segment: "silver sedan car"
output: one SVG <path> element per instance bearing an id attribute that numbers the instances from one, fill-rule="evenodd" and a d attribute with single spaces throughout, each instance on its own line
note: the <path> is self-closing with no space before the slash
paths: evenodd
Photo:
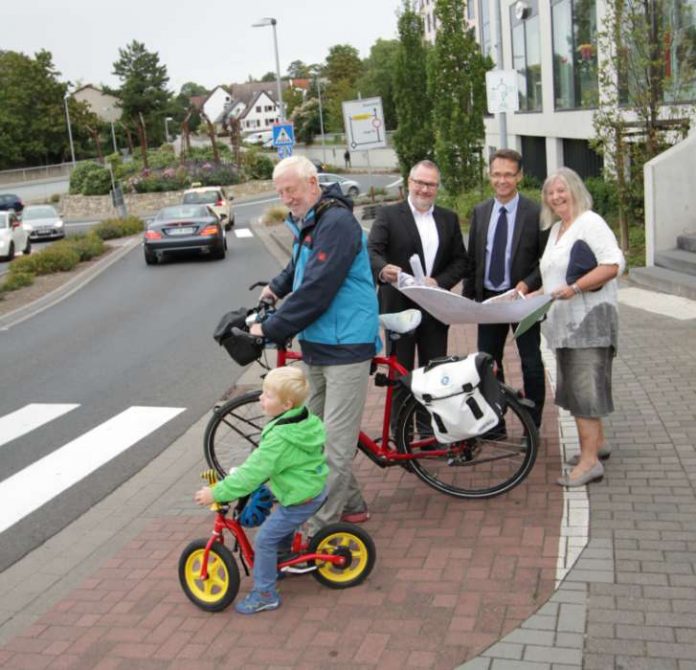
<path id="1" fill-rule="evenodd" d="M 63 220 L 54 207 L 47 205 L 26 205 L 22 214 L 22 221 L 32 240 L 51 239 L 63 238 L 65 235 L 65 229 Z"/>
<path id="2" fill-rule="evenodd" d="M 336 174 L 321 172 L 318 175 L 318 180 L 320 185 L 325 186 L 335 183 L 339 185 L 343 194 L 354 198 L 360 194 L 360 184 L 356 181 Z"/>

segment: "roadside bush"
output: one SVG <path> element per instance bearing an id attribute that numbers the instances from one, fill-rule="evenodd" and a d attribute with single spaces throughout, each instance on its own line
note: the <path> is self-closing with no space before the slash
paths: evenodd
<path id="1" fill-rule="evenodd" d="M 288 212 L 288 208 L 282 205 L 274 205 L 266 208 L 261 217 L 261 222 L 265 225 L 273 225 L 282 223 L 287 218 Z"/>
<path id="2" fill-rule="evenodd" d="M 242 154 L 243 169 L 249 179 L 256 179 L 260 180 L 267 179 L 271 179 L 274 167 L 273 161 L 267 156 L 263 154 L 256 149 L 249 149 Z"/>
<path id="3" fill-rule="evenodd" d="M 110 171 L 106 168 L 98 166 L 98 169 L 90 171 L 85 177 L 82 183 L 81 193 L 88 196 L 97 195 L 106 195 L 110 192 L 112 185 Z"/>
<path id="4" fill-rule="evenodd" d="M 10 275 L 25 273 L 37 275 L 42 275 L 71 270 L 80 262 L 80 257 L 78 252 L 72 248 L 70 242 L 66 240 L 62 240 L 38 253 L 16 259 L 10 266 L 9 271 Z"/>
<path id="5" fill-rule="evenodd" d="M 144 228 L 144 221 L 138 217 L 130 216 L 123 219 L 106 219 L 92 229 L 92 232 L 102 240 L 108 240 L 133 235 L 142 232 Z"/>
<path id="6" fill-rule="evenodd" d="M 585 179 L 585 184 L 591 194 L 593 201 L 593 210 L 605 218 L 617 213 L 618 209 L 617 190 L 615 182 L 606 180 L 600 177 L 593 177 Z"/>
<path id="7" fill-rule="evenodd" d="M 103 254 L 105 250 L 105 245 L 102 238 L 90 231 L 90 233 L 73 237 L 68 240 L 69 245 L 78 253 L 80 262 L 86 261 Z"/>
<path id="8" fill-rule="evenodd" d="M 95 172 L 100 172 L 105 170 L 102 166 L 94 162 L 84 162 L 79 164 L 71 171 L 70 182 L 70 186 L 69 190 L 70 194 L 82 194 L 85 180 L 90 173 Z"/>
<path id="9" fill-rule="evenodd" d="M 32 285 L 34 282 L 35 278 L 34 274 L 27 272 L 13 272 L 7 274 L 6 278 L 0 286 L 0 298 L 2 297 L 2 293 L 17 290 Z"/>
<path id="10" fill-rule="evenodd" d="M 180 178 L 175 175 L 171 177 L 159 174 L 148 176 L 144 178 L 130 180 L 130 184 L 133 190 L 137 193 L 145 193 L 162 192 L 178 190 L 185 188 L 188 184 L 188 179 L 184 178 Z"/>

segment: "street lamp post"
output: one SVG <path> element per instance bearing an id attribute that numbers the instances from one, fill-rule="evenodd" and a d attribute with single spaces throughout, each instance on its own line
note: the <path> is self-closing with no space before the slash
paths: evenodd
<path id="1" fill-rule="evenodd" d="M 167 143 L 171 142 L 170 141 L 170 137 L 169 133 L 168 124 L 169 122 L 175 120 L 171 117 L 165 117 L 165 138 Z"/>
<path id="2" fill-rule="evenodd" d="M 68 132 L 71 157 L 73 168 L 76 164 L 75 153 L 74 148 L 73 137 L 71 128 L 71 124 L 69 112 L 68 101 L 69 95 L 67 92 L 64 96 L 64 102 Z"/>
<path id="3" fill-rule="evenodd" d="M 111 128 L 111 133 L 112 137 L 113 149 L 115 154 L 118 153 L 118 149 L 116 140 L 114 124 L 113 119 L 111 122 L 110 120 Z"/>
<path id="4" fill-rule="evenodd" d="M 273 29 L 274 48 L 275 52 L 276 72 L 277 93 L 280 117 L 280 121 L 285 121 L 285 109 L 282 97 L 281 76 L 280 71 L 277 36 L 276 27 L 278 21 L 274 18 L 266 17 L 251 25 L 254 27 L 263 27 L 271 25 Z"/>
<path id="5" fill-rule="evenodd" d="M 326 164 L 326 159 L 325 138 L 324 134 L 323 113 L 321 93 L 320 82 L 319 74 L 317 73 L 316 79 L 318 96 L 320 128 L 321 136 L 322 151 L 323 163 Z"/>

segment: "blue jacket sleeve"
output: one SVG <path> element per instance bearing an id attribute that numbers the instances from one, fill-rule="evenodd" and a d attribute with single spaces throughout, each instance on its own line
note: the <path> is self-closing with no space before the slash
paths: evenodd
<path id="1" fill-rule="evenodd" d="M 362 244 L 362 228 L 349 210 L 337 207 L 324 213 L 313 231 L 313 249 L 305 268 L 302 283 L 284 302 L 277 311 L 263 325 L 264 334 L 271 340 L 282 341 L 295 336 L 319 318 L 326 310 L 333 300 L 346 278 Z"/>

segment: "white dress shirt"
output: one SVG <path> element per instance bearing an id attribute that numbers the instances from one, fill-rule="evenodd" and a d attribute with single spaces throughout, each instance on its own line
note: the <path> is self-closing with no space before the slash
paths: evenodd
<path id="1" fill-rule="evenodd" d="M 414 207 L 409 196 L 408 203 L 415 221 L 421 241 L 425 263 L 424 271 L 426 276 L 431 276 L 434 262 L 437 252 L 439 244 L 439 238 L 437 229 L 433 214 L 434 206 L 425 212 L 421 212 Z"/>

